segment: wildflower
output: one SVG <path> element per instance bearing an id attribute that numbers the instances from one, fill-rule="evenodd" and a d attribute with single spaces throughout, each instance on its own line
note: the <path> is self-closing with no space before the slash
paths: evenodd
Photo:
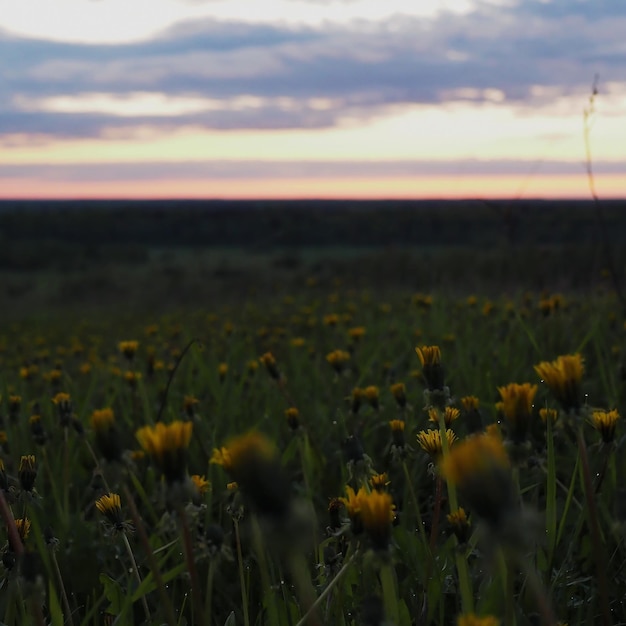
<path id="1" fill-rule="evenodd" d="M 342 523 L 340 519 L 339 513 L 342 503 L 342 498 L 332 498 L 329 502 L 328 508 L 329 518 L 329 527 L 331 531 L 335 531 L 341 527 Z"/>
<path id="2" fill-rule="evenodd" d="M 30 533 L 31 525 L 31 521 L 27 518 L 18 518 L 14 520 L 20 538 L 23 544 Z"/>
<path id="3" fill-rule="evenodd" d="M 351 530 L 354 535 L 359 535 L 363 530 L 363 525 L 361 515 L 361 507 L 363 499 L 365 498 L 367 494 L 366 490 L 361 486 L 356 493 L 350 485 L 345 486 L 346 497 L 338 498 L 344 505 L 351 523 Z"/>
<path id="4" fill-rule="evenodd" d="M 141 380 L 142 376 L 141 372 L 129 370 L 126 370 L 123 375 L 125 381 L 127 382 L 131 389 L 136 389 L 139 380 Z"/>
<path id="5" fill-rule="evenodd" d="M 420 361 L 424 378 L 427 384 L 428 389 L 432 391 L 442 391 L 444 386 L 444 372 L 441 363 L 441 355 L 439 346 L 423 346 L 415 349 Z"/>
<path id="6" fill-rule="evenodd" d="M 195 407 L 199 404 L 199 400 L 195 397 L 190 395 L 186 395 L 183 399 L 183 410 L 187 417 L 191 419 L 194 415 Z"/>
<path id="7" fill-rule="evenodd" d="M 290 407 L 285 410 L 285 415 L 287 422 L 289 426 L 292 430 L 296 430 L 300 427 L 299 414 L 299 410 L 295 407 Z"/>
<path id="8" fill-rule="evenodd" d="M 275 358 L 271 352 L 267 352 L 261 356 L 259 360 L 265 367 L 271 377 L 276 380 L 279 380 L 281 376 L 277 366 L 277 363 Z"/>
<path id="9" fill-rule="evenodd" d="M 334 350 L 326 355 L 326 360 L 333 368 L 337 373 L 341 373 L 345 368 L 350 359 L 350 353 L 346 351 L 342 350 Z"/>
<path id="10" fill-rule="evenodd" d="M 479 399 L 474 396 L 466 396 L 461 398 L 461 405 L 465 411 L 476 410 L 479 408 Z"/>
<path id="11" fill-rule="evenodd" d="M 37 445 L 43 445 L 46 443 L 47 437 L 46 433 L 41 422 L 41 415 L 37 414 L 33 414 L 29 419 L 29 424 L 31 432 L 33 439 Z"/>
<path id="12" fill-rule="evenodd" d="M 348 332 L 349 338 L 355 342 L 359 341 L 366 335 L 366 329 L 362 326 L 357 327 L 349 328 Z"/>
<path id="13" fill-rule="evenodd" d="M 433 302 L 433 297 L 430 295 L 418 293 L 412 296 L 412 303 L 417 306 L 421 308 L 427 309 L 431 307 Z"/>
<path id="14" fill-rule="evenodd" d="M 430 455 L 433 460 L 438 460 L 442 454 L 443 450 L 441 434 L 439 430 L 422 430 L 417 435 L 417 439 L 420 446 Z M 448 448 L 448 450 L 457 439 L 457 437 L 451 429 L 446 429 L 446 437 Z"/>
<path id="15" fill-rule="evenodd" d="M 98 510 L 105 518 L 112 528 L 113 532 L 124 532 L 132 530 L 132 525 L 123 518 L 122 513 L 120 496 L 116 493 L 108 493 L 96 500 L 95 505 Z"/>
<path id="16" fill-rule="evenodd" d="M 548 408 L 541 408 L 539 411 L 539 415 L 541 419 L 544 424 L 549 420 L 553 423 L 557 420 L 558 416 L 558 412 L 556 409 Z"/>
<path id="17" fill-rule="evenodd" d="M 21 456 L 18 473 L 18 477 L 21 490 L 25 492 L 32 492 L 34 487 L 34 483 L 37 475 L 37 471 L 35 457 L 34 455 L 24 455 L 26 456 Z"/>
<path id="18" fill-rule="evenodd" d="M 335 327 L 338 323 L 339 321 L 339 317 L 337 314 L 333 313 L 332 314 L 328 314 L 323 317 L 323 321 L 324 325 L 331 327 Z"/>
<path id="19" fill-rule="evenodd" d="M 186 461 L 187 457 L 187 449 L 191 439 L 193 422 L 184 422 L 177 420 L 168 425 L 159 422 L 153 426 L 146 426 L 136 431 L 136 438 L 143 449 L 148 453 L 164 476 L 167 483 L 184 482 L 187 475 Z"/>
<path id="20" fill-rule="evenodd" d="M 115 493 L 110 493 L 105 495 L 104 495 L 95 502 L 95 505 L 99 512 L 102 514 L 114 525 L 121 521 L 121 500 L 119 495 Z"/>
<path id="21" fill-rule="evenodd" d="M 584 366 L 582 355 L 578 354 L 560 356 L 552 362 L 541 362 L 533 368 L 545 383 L 566 412 L 579 409 L 581 405 L 581 383 Z"/>
<path id="22" fill-rule="evenodd" d="M 351 409 L 353 414 L 357 414 L 364 398 L 364 389 L 357 387 L 352 390 L 351 397 Z"/>
<path id="23" fill-rule="evenodd" d="M 194 486 L 199 495 L 203 495 L 209 491 L 211 487 L 210 481 L 206 480 L 204 475 L 201 476 L 197 474 L 193 474 L 195 475 L 191 475 L 191 479 Z"/>
<path id="24" fill-rule="evenodd" d="M 21 396 L 17 395 L 9 395 L 8 401 L 9 417 L 11 421 L 16 421 L 19 416 L 21 408 L 22 400 Z"/>
<path id="25" fill-rule="evenodd" d="M 132 361 L 138 349 L 139 343 L 135 340 L 128 340 L 124 341 L 120 341 L 118 344 L 118 349 L 124 356 L 128 361 Z"/>
<path id="26" fill-rule="evenodd" d="M 111 408 L 93 410 L 91 417 L 91 426 L 95 434 L 96 444 L 103 457 L 108 461 L 118 461 L 121 457 L 121 449 L 119 439 L 119 434 L 116 425 L 115 416 Z"/>
<path id="27" fill-rule="evenodd" d="M 468 542 L 470 535 L 470 524 L 466 513 L 463 508 L 460 508 L 447 515 L 447 520 L 453 533 L 457 537 L 458 543 L 462 545 Z"/>
<path id="28" fill-rule="evenodd" d="M 497 528 L 505 513 L 515 507 L 514 491 L 510 468 L 510 462 L 501 439 L 488 433 L 471 436 L 451 448 L 450 453 L 440 460 L 440 469 L 445 478 L 457 485 L 475 513 Z"/>
<path id="29" fill-rule="evenodd" d="M 457 626 L 500 626 L 500 620 L 493 616 L 480 617 L 472 613 L 458 616 L 457 621 Z"/>
<path id="30" fill-rule="evenodd" d="M 462 414 L 463 423 L 465 423 L 468 431 L 470 433 L 481 431 L 483 427 L 482 422 L 482 416 L 479 409 L 479 405 L 480 403 L 478 398 L 474 396 L 464 396 L 460 401 L 463 409 Z"/>
<path id="31" fill-rule="evenodd" d="M 375 409 L 379 409 L 379 396 L 380 392 L 378 387 L 374 385 L 370 385 L 364 389 L 364 395 L 369 404 Z"/>
<path id="32" fill-rule="evenodd" d="M 47 373 L 47 378 L 50 383 L 54 387 L 58 387 L 62 380 L 62 371 L 60 368 L 56 368 Z"/>
<path id="33" fill-rule="evenodd" d="M 52 401 L 57 408 L 58 413 L 61 426 L 64 427 L 68 426 L 71 420 L 72 414 L 72 407 L 71 398 L 68 393 L 60 392 L 53 397 Z"/>
<path id="34" fill-rule="evenodd" d="M 406 385 L 402 382 L 398 382 L 390 386 L 390 390 L 399 407 L 401 408 L 405 408 L 407 403 L 406 392 Z"/>
<path id="35" fill-rule="evenodd" d="M 525 440 L 530 424 L 533 402 L 534 397 L 537 391 L 537 385 L 512 383 L 498 388 L 502 400 L 500 408 L 511 429 L 511 438 L 514 443 L 520 443 Z"/>
<path id="36" fill-rule="evenodd" d="M 603 442 L 608 444 L 614 441 L 617 422 L 620 416 L 616 408 L 610 411 L 593 411 L 592 416 L 592 423 L 594 427 L 601 435 Z"/>
<path id="37" fill-rule="evenodd" d="M 387 473 L 383 473 L 381 474 L 376 474 L 370 477 L 370 484 L 373 489 L 377 491 L 384 491 L 390 483 Z"/>
<path id="38" fill-rule="evenodd" d="M 399 449 L 403 449 L 405 445 L 405 436 L 404 438 L 405 422 L 402 420 L 395 419 L 388 421 L 392 432 L 392 445 Z"/>
<path id="39" fill-rule="evenodd" d="M 229 367 L 227 363 L 220 363 L 218 366 L 218 373 L 220 381 L 224 381 L 228 372 Z"/>
<path id="40" fill-rule="evenodd" d="M 258 512 L 266 514 L 275 518 L 286 516 L 290 507 L 290 488 L 289 481 L 280 464 L 275 447 L 265 436 L 257 432 L 251 432 L 233 439 L 220 449 L 214 449 L 211 463 L 221 464 L 237 483 L 241 490 Z"/>
<path id="41" fill-rule="evenodd" d="M 295 348 L 297 348 L 301 347 L 305 345 L 306 341 L 303 337 L 295 337 L 290 340 L 290 345 Z"/>
<path id="42" fill-rule="evenodd" d="M 249 376 L 253 375 L 257 370 L 259 366 L 259 364 L 257 360 L 251 360 L 247 362 L 246 368 Z"/>
<path id="43" fill-rule="evenodd" d="M 238 489 L 238 485 L 236 481 L 232 481 L 232 482 L 227 483 L 226 487 L 229 492 L 236 492 Z"/>
<path id="44" fill-rule="evenodd" d="M 389 546 L 389 542 L 391 534 L 391 524 L 395 516 L 394 511 L 395 507 L 390 494 L 385 492 L 375 490 L 362 496 L 360 500 L 360 515 L 362 524 L 372 543 L 374 548 L 378 550 L 386 550 Z"/>
<path id="45" fill-rule="evenodd" d="M 446 406 L 443 412 L 443 416 L 445 427 L 448 428 L 451 426 L 452 422 L 459 418 L 460 414 L 460 410 L 453 407 Z M 431 408 L 428 413 L 429 417 L 429 421 L 434 423 L 438 425 L 439 421 L 440 411 L 435 408 Z"/>

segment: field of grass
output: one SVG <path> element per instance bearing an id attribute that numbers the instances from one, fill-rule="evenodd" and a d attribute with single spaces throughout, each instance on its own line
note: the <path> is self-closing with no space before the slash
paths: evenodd
<path id="1" fill-rule="evenodd" d="M 442 625 L 626 624 L 625 465 L 620 411 L 626 399 L 626 325 L 610 280 L 602 277 L 603 255 L 596 247 L 433 247 L 429 248 L 282 248 L 278 250 L 151 247 L 138 262 L 99 261 L 82 266 L 3 270 L 0 281 L 5 297 L 0 336 L 0 513 L 5 529 L 0 576 L 0 620 L 3 624 L 298 625 Z"/>

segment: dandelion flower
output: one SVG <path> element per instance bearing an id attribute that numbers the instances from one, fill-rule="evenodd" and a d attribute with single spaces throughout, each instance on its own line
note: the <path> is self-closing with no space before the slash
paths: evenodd
<path id="1" fill-rule="evenodd" d="M 430 429 L 427 431 L 420 431 L 417 435 L 417 440 L 419 444 L 434 460 L 438 460 L 443 453 L 442 440 L 440 431 Z M 457 439 L 457 437 L 451 429 L 446 429 L 446 435 L 448 450 Z"/>
<path id="2" fill-rule="evenodd" d="M 515 502 L 514 491 L 509 460 L 502 441 L 499 437 L 488 434 L 480 434 L 471 436 L 453 446 L 448 454 L 440 461 L 440 471 L 446 478 L 456 485 L 475 513 L 497 528 L 505 512 L 511 509 Z"/>
<path id="3" fill-rule="evenodd" d="M 541 362 L 533 368 L 547 385 L 552 393 L 565 411 L 578 410 L 581 405 L 581 384 L 584 367 L 583 357 L 579 353 L 572 355 L 564 355 L 551 362 Z"/>
<path id="4" fill-rule="evenodd" d="M 610 411 L 593 411 L 592 416 L 592 423 L 594 427 L 600 433 L 604 443 L 610 443 L 614 440 L 615 436 L 617 422 L 620 416 L 616 408 Z"/>
<path id="5" fill-rule="evenodd" d="M 162 473 L 168 483 L 179 482 L 184 482 L 187 475 L 186 463 L 187 459 L 187 450 L 191 439 L 193 423 L 177 420 L 168 425 L 159 422 L 153 426 L 146 426 L 136 431 L 136 437 L 141 447 L 152 459 Z"/>

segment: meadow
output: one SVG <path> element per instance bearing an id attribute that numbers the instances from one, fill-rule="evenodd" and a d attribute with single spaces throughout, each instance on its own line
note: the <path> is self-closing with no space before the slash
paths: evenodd
<path id="1" fill-rule="evenodd" d="M 0 220 L 6 246 L 0 276 L 4 303 L 0 336 L 0 513 L 5 527 L 0 586 L 0 620 L 5 624 L 112 624 L 443 625 L 626 624 L 626 570 L 623 437 L 619 414 L 626 397 L 626 324 L 616 285 L 606 268 L 606 255 L 591 230 L 560 224 L 571 236 L 537 244 L 538 231 L 527 230 L 521 216 L 513 240 L 504 213 L 494 213 L 464 240 L 436 238 L 433 219 L 446 220 L 434 210 L 419 217 L 434 228 L 426 245 L 372 238 L 359 244 L 335 227 L 327 241 L 296 245 L 285 233 L 307 229 L 289 212 L 280 247 L 269 243 L 261 226 L 253 243 L 236 230 L 241 219 L 222 221 L 220 246 L 147 237 L 114 238 L 124 225 L 97 214 L 90 228 L 60 212 L 25 214 L 23 223 Z M 157 218 L 149 217 L 177 237 L 171 217 Z M 65 226 L 66 235 L 52 237 L 54 219 Z M 126 226 L 148 219 L 142 212 L 128 216 Z M 624 265 L 621 250 L 613 250 L 618 269 Z M 199 230 L 184 220 L 186 237 Z M 557 218 L 539 211 L 546 225 Z"/>

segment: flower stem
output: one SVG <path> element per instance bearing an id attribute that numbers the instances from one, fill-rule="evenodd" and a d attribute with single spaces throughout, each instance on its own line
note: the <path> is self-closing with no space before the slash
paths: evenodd
<path id="1" fill-rule="evenodd" d="M 72 612 L 69 603 L 65 587 L 56 555 L 56 554 L 53 548 L 50 552 L 52 561 L 58 581 L 59 587 L 61 592 L 61 596 L 65 612 L 66 612 L 65 622 L 70 626 L 73 626 Z"/>
<path id="2" fill-rule="evenodd" d="M 130 491 L 126 485 L 124 485 L 124 491 L 125 497 L 133 522 L 135 528 L 141 541 L 144 551 L 148 559 L 149 566 L 155 580 L 160 599 L 165 611 L 166 623 L 170 626 L 176 626 L 177 622 L 170 598 L 165 589 L 165 586 L 156 559 L 137 509 L 135 502 Z"/>
<path id="3" fill-rule="evenodd" d="M 123 540 L 125 547 L 130 559 L 137 580 L 140 586 L 142 581 L 133 552 L 131 547 L 127 536 L 125 532 L 122 533 Z M 152 621 L 151 615 L 148 607 L 145 595 L 143 595 L 141 599 L 145 615 L 148 622 Z"/>
<path id="4" fill-rule="evenodd" d="M 315 611 L 328 596 L 348 569 L 357 556 L 359 552 L 357 548 L 355 551 L 345 563 L 333 579 L 310 607 L 301 619 L 297 623 L 295 626 L 304 626 L 312 612 Z"/>
<path id="5" fill-rule="evenodd" d="M 244 626 L 250 626 L 250 623 L 248 609 L 248 600 L 247 587 L 244 573 L 242 551 L 239 529 L 239 525 L 237 519 L 233 518 L 237 553 L 238 565 L 242 603 Z"/>
<path id="6" fill-rule="evenodd" d="M 199 580 L 197 572 L 193 550 L 192 540 L 186 513 L 183 507 L 179 506 L 178 512 L 181 528 L 181 536 L 187 569 L 189 573 L 191 581 L 191 588 L 193 611 L 195 615 L 196 623 L 200 624 L 205 623 L 203 607 L 200 592 Z"/>
<path id="7" fill-rule="evenodd" d="M 399 610 L 395 576 L 395 572 L 391 562 L 386 562 L 381 566 L 379 574 L 382 587 L 384 608 L 386 616 L 389 623 L 399 625 Z"/>
<path id="8" fill-rule="evenodd" d="M 464 555 L 456 551 L 455 558 L 461 596 L 462 609 L 463 613 L 474 613 L 474 601 L 472 587 L 467 561 Z M 449 453 L 449 448 L 443 412 L 439 410 L 439 429 L 441 438 L 443 459 L 445 459 Z M 450 479 L 446 478 L 449 507 L 452 512 L 458 510 L 458 501 L 456 487 Z"/>
<path id="9" fill-rule="evenodd" d="M 606 569 L 606 556 L 602 542 L 598 518 L 598 513 L 590 471 L 586 446 L 583 433 L 582 423 L 577 429 L 577 441 L 581 464 L 580 468 L 584 492 L 587 504 L 588 519 L 593 547 L 593 551 L 597 573 L 597 585 L 604 626 L 610 626 L 612 623 L 607 592 Z"/>

